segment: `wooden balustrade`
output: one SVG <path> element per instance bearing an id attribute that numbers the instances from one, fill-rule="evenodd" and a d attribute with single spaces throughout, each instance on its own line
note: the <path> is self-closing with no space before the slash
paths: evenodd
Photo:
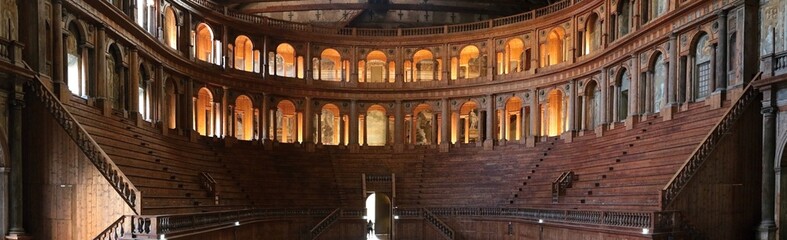
<path id="1" fill-rule="evenodd" d="M 218 191 L 216 187 L 216 181 L 210 174 L 210 173 L 205 172 L 201 172 L 199 173 L 200 185 L 212 196 L 218 196 Z"/>
<path id="2" fill-rule="evenodd" d="M 573 210 L 543 209 L 517 208 L 479 208 L 465 207 L 449 208 L 444 207 L 440 208 L 427 208 L 437 216 L 456 217 L 482 217 L 512 219 L 519 219 L 533 221 L 537 221 L 541 220 L 545 222 L 576 224 L 585 224 L 606 227 L 615 227 L 639 232 L 643 228 L 651 228 L 653 225 L 653 212 L 637 211 L 626 212 L 616 211 Z"/>
<path id="3" fill-rule="evenodd" d="M 125 235 L 127 229 L 125 228 L 126 224 L 126 216 L 122 216 L 108 227 L 94 238 L 94 240 L 118 240 Z"/>
<path id="4" fill-rule="evenodd" d="M 120 196 L 135 213 L 140 213 L 140 204 L 141 194 L 133 184 L 116 165 L 83 127 L 75 119 L 60 101 L 56 95 L 49 90 L 38 76 L 35 76 L 33 80 L 25 83 L 27 89 L 31 92 L 42 102 L 46 109 L 53 117 L 59 125 L 63 127 L 68 136 L 72 139 L 85 155 L 110 184 L 120 195 Z M 29 69 L 31 67 L 25 66 Z"/>
<path id="5" fill-rule="evenodd" d="M 337 221 L 340 217 L 342 213 L 341 209 L 338 208 L 332 212 L 322 220 L 314 227 L 309 231 L 312 238 L 313 239 L 317 239 L 319 236 L 321 234 Z"/>
<path id="6" fill-rule="evenodd" d="M 2 38 L 0 38 L 0 60 L 7 61 L 22 67 L 22 50 L 24 46 L 20 42 Z"/>
<path id="7" fill-rule="evenodd" d="M 424 220 L 432 226 L 436 228 L 446 239 L 454 239 L 455 235 L 454 230 L 438 218 L 428 210 L 427 209 L 423 209 L 423 213 L 422 213 Z"/>
<path id="8" fill-rule="evenodd" d="M 270 27 L 294 31 L 302 31 L 328 34 L 377 37 L 406 36 L 421 36 L 475 31 L 524 22 L 542 16 L 556 12 L 570 6 L 575 2 L 579 1 L 566 0 L 527 12 L 515 15 L 477 22 L 422 28 L 384 29 L 344 28 L 334 28 L 318 26 L 313 26 L 308 24 L 282 20 L 250 14 L 242 13 L 234 10 L 228 9 L 219 4 L 209 0 L 182 0 L 193 5 L 200 6 L 213 11 L 241 21 L 264 25 Z"/>
<path id="9" fill-rule="evenodd" d="M 715 126 L 707 135 L 701 143 L 696 147 L 694 151 L 680 169 L 665 186 L 661 191 L 661 205 L 662 209 L 670 205 L 684 187 L 689 183 L 690 179 L 694 176 L 709 157 L 723 137 L 727 135 L 733 128 L 745 111 L 752 103 L 757 102 L 758 91 L 750 84 L 760 79 L 762 73 L 760 73 L 750 82 L 741 95 L 714 126 Z"/>
<path id="10" fill-rule="evenodd" d="M 787 51 L 774 55 L 773 69 L 774 75 L 774 76 L 783 74 L 787 73 Z"/>

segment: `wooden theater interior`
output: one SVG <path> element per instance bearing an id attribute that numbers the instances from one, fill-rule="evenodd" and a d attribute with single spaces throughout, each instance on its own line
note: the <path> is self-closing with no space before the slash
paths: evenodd
<path id="1" fill-rule="evenodd" d="M 787 0 L 306 0 L 0 0 L 0 237 L 9 240 L 281 239 L 286 240 L 408 240 L 715 239 L 787 239 L 781 228 L 787 217 L 787 181 L 781 167 L 787 164 Z"/>

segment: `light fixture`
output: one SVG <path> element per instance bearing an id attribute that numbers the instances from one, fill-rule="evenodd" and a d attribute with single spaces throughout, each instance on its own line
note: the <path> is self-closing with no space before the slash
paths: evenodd
<path id="1" fill-rule="evenodd" d="M 399 216 L 398 215 L 394 215 L 394 219 L 399 219 Z"/>
<path id="2" fill-rule="evenodd" d="M 538 222 L 539 223 L 544 223 L 544 220 L 543 219 L 539 219 Z"/>
<path id="3" fill-rule="evenodd" d="M 363 216 L 362 219 L 368 219 L 368 216 Z"/>
<path id="4" fill-rule="evenodd" d="M 233 224 L 236 226 L 240 226 L 240 222 L 238 221 L 237 221 Z"/>
<path id="5" fill-rule="evenodd" d="M 647 228 L 643 228 L 642 230 L 642 234 L 646 234 L 645 235 L 650 233 L 650 230 Z"/>
<path id="6" fill-rule="evenodd" d="M 161 234 L 159 238 L 161 240 L 166 240 L 165 234 Z"/>

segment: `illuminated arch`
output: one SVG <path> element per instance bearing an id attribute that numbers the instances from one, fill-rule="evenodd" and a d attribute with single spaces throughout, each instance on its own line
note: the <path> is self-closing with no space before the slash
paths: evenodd
<path id="1" fill-rule="evenodd" d="M 600 110 L 602 106 L 601 101 L 601 90 L 598 84 L 595 80 L 592 80 L 587 83 L 585 87 L 584 96 L 583 100 L 585 105 L 583 116 L 584 120 L 584 129 L 594 129 L 597 124 L 599 123 L 601 118 L 600 114 Z"/>
<path id="2" fill-rule="evenodd" d="M 386 114 L 386 108 L 376 104 L 371 106 L 367 109 L 366 114 L 362 117 L 365 125 L 364 130 L 365 140 L 364 144 L 371 146 L 385 146 L 388 141 L 389 123 L 389 118 Z"/>
<path id="3" fill-rule="evenodd" d="M 601 39 L 602 33 L 602 26 L 597 13 L 593 12 L 588 17 L 585 23 L 584 39 L 583 50 L 583 54 L 586 55 L 594 52 L 600 48 Z"/>
<path id="4" fill-rule="evenodd" d="M 296 68 L 298 67 L 296 61 L 296 55 L 295 48 L 291 45 L 287 43 L 282 43 L 277 46 L 276 50 L 274 66 L 275 66 L 275 75 L 286 77 L 296 77 Z"/>
<path id="5" fill-rule="evenodd" d="M 253 42 L 248 37 L 244 35 L 240 35 L 235 39 L 234 50 L 234 64 L 236 69 L 250 72 L 254 71 L 257 60 L 255 57 L 254 50 Z"/>
<path id="6" fill-rule="evenodd" d="M 460 50 L 459 57 L 458 66 L 451 68 L 454 68 L 458 74 L 455 79 L 459 79 L 474 78 L 480 77 L 485 70 L 485 66 L 486 62 L 484 60 L 481 56 L 479 48 L 473 45 L 468 45 Z"/>
<path id="7" fill-rule="evenodd" d="M 259 114 L 258 110 L 254 108 L 251 98 L 245 95 L 241 95 L 236 98 L 235 102 L 234 111 L 234 117 L 235 137 L 240 140 L 251 140 L 256 138 L 258 134 L 256 131 L 257 127 L 256 127 Z"/>
<path id="8" fill-rule="evenodd" d="M 195 129 L 200 135 L 207 136 L 214 136 L 214 130 L 213 126 L 218 124 L 215 120 L 215 105 L 213 95 L 209 89 L 202 87 L 204 88 L 199 89 L 197 97 L 194 116 L 194 120 L 196 129 Z"/>
<path id="9" fill-rule="evenodd" d="M 567 102 L 566 95 L 559 89 L 552 89 L 547 95 L 546 101 L 541 104 L 542 117 L 542 135 L 547 136 L 557 136 L 564 132 L 565 130 Z"/>
<path id="10" fill-rule="evenodd" d="M 478 108 L 478 104 L 474 101 L 470 100 L 462 104 L 457 115 L 456 115 L 452 124 L 454 127 L 453 142 L 469 143 L 480 142 L 481 121 Z"/>
<path id="11" fill-rule="evenodd" d="M 178 41 L 177 20 L 176 13 L 172 6 L 167 6 L 164 11 L 163 37 L 166 45 L 173 49 L 178 49 Z"/>
<path id="12" fill-rule="evenodd" d="M 376 50 L 367 54 L 365 59 L 366 60 L 359 64 L 358 69 L 359 73 L 363 78 L 363 82 L 386 82 L 389 80 L 385 78 L 390 74 L 387 73 L 388 69 L 388 63 L 387 56 L 382 51 Z"/>
<path id="13" fill-rule="evenodd" d="M 215 57 L 214 54 L 214 45 L 213 47 L 214 34 L 210 26 L 205 23 L 201 23 L 197 25 L 196 32 L 196 41 L 195 45 L 196 51 L 196 56 L 198 60 L 200 60 L 212 63 Z"/>
<path id="14" fill-rule="evenodd" d="M 524 67 L 523 63 L 525 58 L 524 53 L 524 42 L 519 38 L 512 38 L 506 43 L 503 55 L 498 60 L 499 70 L 499 74 L 507 74 L 517 72 L 521 72 Z"/>
<path id="15" fill-rule="evenodd" d="M 540 48 L 541 52 L 540 57 L 541 66 L 544 67 L 553 65 L 564 62 L 565 48 L 565 30 L 561 27 L 555 27 L 547 34 L 546 41 L 541 44 Z"/>
<path id="16" fill-rule="evenodd" d="M 341 55 L 336 49 L 329 48 L 322 51 L 318 64 L 319 68 L 319 73 L 318 75 L 320 80 L 329 81 L 343 81 L 344 77 L 342 74 Z"/>
<path id="17" fill-rule="evenodd" d="M 502 115 L 501 122 L 505 120 L 505 127 L 500 126 L 500 133 L 501 139 L 512 140 L 520 140 L 522 136 L 521 136 L 522 122 L 522 112 L 523 102 L 521 98 L 514 96 L 506 101 L 505 107 L 501 114 Z"/>
<path id="18" fill-rule="evenodd" d="M 299 113 L 296 111 L 295 104 L 288 100 L 281 100 L 277 105 L 277 111 L 275 116 L 276 126 L 276 137 L 280 142 L 291 143 L 298 142 L 300 139 L 300 122 Z"/>
<path id="19" fill-rule="evenodd" d="M 319 136 L 318 138 L 319 142 L 325 145 L 340 145 L 341 136 L 343 127 L 341 125 L 341 116 L 339 108 L 333 104 L 325 104 L 322 108 L 319 117 L 320 124 L 319 125 L 320 127 L 318 131 Z"/>

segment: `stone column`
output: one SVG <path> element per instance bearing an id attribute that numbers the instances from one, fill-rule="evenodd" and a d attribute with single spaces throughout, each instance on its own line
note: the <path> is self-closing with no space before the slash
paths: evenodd
<path id="1" fill-rule="evenodd" d="M 344 117 L 340 111 L 339 116 L 339 141 L 338 145 L 346 145 L 345 134 L 345 122 Z"/>
<path id="2" fill-rule="evenodd" d="M 486 122 L 484 123 L 485 131 L 485 139 L 483 143 L 484 148 L 491 150 L 494 146 L 494 136 L 493 132 L 495 123 L 494 122 L 495 111 L 494 104 L 494 95 L 489 95 L 485 98 L 487 99 L 486 106 Z"/>
<path id="3" fill-rule="evenodd" d="M 267 94 L 263 93 L 262 96 L 261 107 L 259 113 L 260 111 L 260 121 L 259 119 L 260 125 L 260 137 L 263 141 L 264 142 L 268 141 L 270 139 L 269 132 L 270 114 L 269 105 L 267 99 Z"/>
<path id="4" fill-rule="evenodd" d="M 278 111 L 278 108 L 273 108 L 269 111 L 272 116 L 272 119 L 270 125 L 272 126 L 272 130 L 273 134 L 272 134 L 271 138 L 273 142 L 277 142 L 279 140 L 278 137 L 278 119 L 277 115 Z"/>
<path id="5" fill-rule="evenodd" d="M 363 132 L 363 146 L 368 146 L 368 129 L 367 125 L 368 121 L 368 112 L 367 110 L 367 114 L 362 114 L 364 115 L 362 124 Z"/>
<path id="6" fill-rule="evenodd" d="M 530 117 L 530 133 L 528 137 L 532 137 L 536 136 L 540 133 L 539 124 L 540 114 L 540 110 L 538 102 L 539 97 L 538 96 L 538 89 L 534 89 L 534 90 L 531 95 L 531 99 L 530 110 L 531 110 Z"/>
<path id="7" fill-rule="evenodd" d="M 727 24 L 727 12 L 723 10 L 719 12 L 718 17 L 719 28 L 718 35 L 718 44 L 716 58 L 716 87 L 715 92 L 721 93 L 725 91 L 727 86 L 728 64 L 727 65 L 728 55 L 728 40 L 727 31 L 728 33 Z"/>
<path id="8" fill-rule="evenodd" d="M 226 136 L 231 137 L 237 138 L 237 133 L 235 123 L 236 125 L 235 118 L 235 106 L 232 104 L 228 104 L 227 109 L 228 112 L 226 118 L 228 129 L 226 133 L 225 134 Z"/>
<path id="9" fill-rule="evenodd" d="M 525 118 L 527 117 L 526 112 L 527 108 L 524 104 L 524 99 L 526 98 L 522 98 L 523 102 L 519 111 L 520 117 L 520 131 L 519 129 L 520 135 L 520 143 L 526 143 L 526 139 L 528 138 L 526 128 L 530 128 L 529 127 L 526 123 L 527 119 Z"/>
<path id="10" fill-rule="evenodd" d="M 404 121 L 403 108 L 401 100 L 396 100 L 395 107 L 395 117 L 394 140 L 394 149 L 398 151 L 403 150 L 404 142 Z"/>
<path id="11" fill-rule="evenodd" d="M 8 175 L 11 169 L 0 165 L 0 190 L 0 207 L 0 211 L 5 213 L 9 212 L 9 208 L 8 204 L 9 198 L 8 199 L 9 180 Z M 8 214 L 0 214 L 0 235 L 6 233 L 8 229 L 6 228 L 9 224 L 8 219 Z"/>
<path id="12" fill-rule="evenodd" d="M 139 95 L 139 91 L 138 91 L 140 79 L 140 73 L 138 55 L 138 50 L 135 48 L 131 48 L 129 52 L 129 73 L 128 75 L 130 79 L 129 82 L 130 82 L 129 87 L 127 91 L 129 98 L 129 112 L 132 113 L 131 115 L 137 118 L 141 119 L 139 108 L 139 100 L 138 102 Z"/>
<path id="13" fill-rule="evenodd" d="M 10 198 L 9 205 L 9 226 L 8 239 L 22 239 L 26 234 L 23 225 L 24 200 L 23 196 L 24 192 L 23 171 L 24 168 L 22 144 L 22 126 L 23 122 L 22 115 L 22 111 L 25 106 L 24 95 L 21 82 L 14 83 L 15 92 L 13 97 L 10 101 L 9 131 L 8 142 L 10 150 L 10 178 L 8 192 Z"/>
<path id="14" fill-rule="evenodd" d="M 316 130 L 317 140 L 316 144 L 320 144 L 320 146 L 323 142 L 322 137 L 322 113 L 320 112 L 316 114 L 317 128 L 314 130 Z"/>
<path id="15" fill-rule="evenodd" d="M 62 17 L 62 0 L 52 0 L 52 15 L 52 31 L 54 36 L 52 36 L 53 44 L 53 60 L 52 67 L 54 90 L 55 94 L 57 95 L 61 102 L 68 102 L 70 95 L 65 77 L 65 60 L 64 53 L 65 53 L 63 40 Z"/>
<path id="16" fill-rule="evenodd" d="M 665 83 L 665 90 L 664 94 L 668 97 L 668 106 L 675 105 L 676 101 L 678 81 L 678 70 L 677 72 L 679 62 L 678 55 L 678 38 L 676 33 L 671 33 L 669 40 L 669 52 L 668 79 Z"/>
<path id="17" fill-rule="evenodd" d="M 225 86 L 225 87 L 222 88 L 222 94 L 221 92 L 222 97 L 221 101 L 217 110 L 219 114 L 218 118 L 223 120 L 222 121 L 220 125 L 220 131 L 222 135 L 227 135 L 228 130 L 229 126 L 229 122 L 231 122 L 231 116 L 227 116 L 227 112 L 228 106 L 230 102 L 229 97 L 229 88 Z M 213 135 L 218 135 L 215 131 Z M 230 121 L 227 120 L 229 119 Z"/>
<path id="18" fill-rule="evenodd" d="M 196 116 L 195 113 L 196 101 L 194 95 L 195 95 L 191 78 L 186 81 L 185 91 L 182 95 L 182 100 L 184 115 L 181 119 L 181 125 L 184 132 L 188 134 L 188 136 L 195 135 L 194 133 L 196 129 L 195 120 Z"/>
<path id="19" fill-rule="evenodd" d="M 758 229 L 758 240 L 772 240 L 776 239 L 775 230 L 776 232 L 775 215 L 775 174 L 774 170 L 775 162 L 776 126 L 776 108 L 772 106 L 772 96 L 769 90 L 763 92 L 763 106 L 760 113 L 763 114 L 762 162 L 761 219 Z M 771 96 L 769 100 L 768 96 Z"/>
<path id="20" fill-rule="evenodd" d="M 314 137 L 313 133 L 314 131 L 312 122 L 314 118 L 312 107 L 312 101 L 310 97 L 306 97 L 304 103 L 305 104 L 303 118 L 303 143 L 314 143 Z"/>
<path id="21" fill-rule="evenodd" d="M 598 108 L 600 118 L 599 120 L 601 124 L 609 123 L 608 114 L 609 109 L 608 108 L 609 104 L 608 103 L 608 76 L 606 68 L 601 68 L 601 82 L 599 87 L 601 91 L 600 97 L 600 102 L 602 105 Z"/>
<path id="22" fill-rule="evenodd" d="M 95 88 L 95 97 L 99 105 L 109 105 L 109 103 L 105 102 L 107 94 L 106 89 L 106 50 L 105 43 L 106 41 L 105 26 L 102 24 L 97 27 L 95 52 L 96 70 L 96 74 L 95 79 L 96 83 Z"/>
<path id="23" fill-rule="evenodd" d="M 451 83 L 451 60 L 452 62 L 450 51 L 449 44 L 443 44 L 441 51 L 442 67 L 442 79 L 445 83 L 440 85 L 450 85 Z"/>
<path id="24" fill-rule="evenodd" d="M 350 64 L 351 76 L 349 76 L 350 81 L 349 81 L 351 86 L 355 86 L 357 85 L 359 81 L 358 76 L 358 56 L 357 47 L 352 47 L 351 49 Z M 353 100 L 353 104 L 355 103 Z M 351 130 L 354 128 L 350 128 Z M 352 138 L 351 136 L 351 140 L 352 142 Z"/>
<path id="25" fill-rule="evenodd" d="M 497 115 L 499 118 L 500 125 L 499 126 L 500 128 L 498 132 L 499 134 L 499 138 L 498 138 L 500 142 L 505 142 L 507 139 L 506 132 L 507 134 L 506 128 L 507 130 L 507 120 L 506 105 L 501 105 L 503 106 L 497 109 L 501 112 Z"/>
<path id="26" fill-rule="evenodd" d="M 314 79 L 313 74 L 313 67 L 314 69 L 312 58 L 312 46 L 310 41 L 306 41 L 306 53 L 304 61 L 305 68 L 304 75 L 305 73 L 304 79 L 306 80 L 307 84 L 312 84 Z"/>
<path id="27" fill-rule="evenodd" d="M 448 99 L 441 99 L 441 118 L 442 116 L 441 123 L 441 135 L 440 150 L 444 152 L 448 151 L 450 144 L 450 134 L 451 136 L 450 127 L 451 117 L 452 115 L 450 111 Z"/>
<path id="28" fill-rule="evenodd" d="M 575 125 L 576 125 L 576 111 L 577 91 L 576 92 L 577 85 L 577 80 L 571 80 L 569 84 L 569 99 L 567 113 L 567 124 L 569 128 L 567 132 L 572 133 L 577 130 Z"/>
<path id="29" fill-rule="evenodd" d="M 631 73 L 630 82 L 629 97 L 628 112 L 628 116 L 623 116 L 626 117 L 635 115 L 641 112 L 639 108 L 640 88 L 646 86 L 640 86 L 640 80 L 641 70 L 639 58 L 637 54 L 631 54 L 633 69 L 627 72 Z M 630 104 L 634 102 L 636 104 Z"/>
<path id="30" fill-rule="evenodd" d="M 269 65 L 268 52 L 269 51 L 268 46 L 268 38 L 267 36 L 263 36 L 262 42 L 263 42 L 262 46 L 262 50 L 260 58 L 260 61 L 262 61 L 261 66 L 262 68 L 260 72 L 263 76 L 263 80 L 267 78 L 272 74 L 268 71 L 270 67 Z M 266 113 L 269 110 L 265 109 Z"/>
<path id="31" fill-rule="evenodd" d="M 359 145 L 359 135 L 358 122 L 359 116 L 358 118 L 357 100 L 351 100 L 350 107 L 350 115 L 348 120 L 349 130 L 349 143 L 348 145 L 352 148 L 357 148 Z"/>

